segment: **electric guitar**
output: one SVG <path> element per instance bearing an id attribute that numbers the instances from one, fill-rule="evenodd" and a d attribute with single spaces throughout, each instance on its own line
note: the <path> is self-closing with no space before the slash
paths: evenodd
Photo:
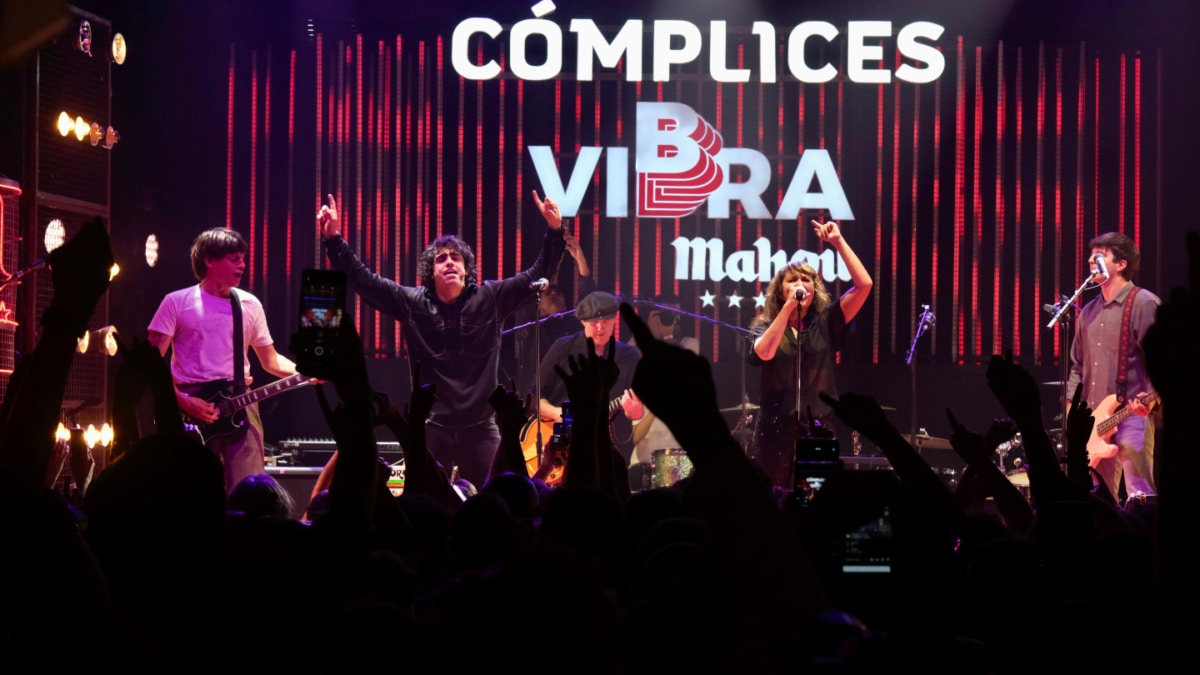
<path id="1" fill-rule="evenodd" d="M 542 443 L 541 449 L 544 451 L 552 438 L 554 424 L 553 420 L 541 420 L 539 414 L 534 414 L 521 429 L 520 439 L 528 473 L 532 477 L 539 467 L 538 425 L 541 427 Z M 551 470 L 545 481 L 547 485 L 556 485 L 561 481 L 565 470 L 565 459 L 562 466 L 554 466 Z M 608 406 L 608 413 L 611 420 L 615 413 L 620 407 L 621 396 L 611 400 Z M 566 448 L 562 448 L 559 455 L 565 458 Z"/>
<path id="2" fill-rule="evenodd" d="M 1111 442 L 1118 425 L 1133 414 L 1129 407 L 1117 399 L 1116 395 L 1112 394 L 1104 398 L 1093 411 L 1093 415 L 1096 420 L 1087 447 L 1090 465 L 1094 467 L 1101 460 L 1115 456 L 1119 449 L 1117 444 Z M 1158 392 L 1152 392 L 1135 399 L 1152 410 L 1159 400 Z"/>
<path id="3" fill-rule="evenodd" d="M 236 395 L 233 380 L 218 380 L 204 383 L 196 396 L 213 404 L 216 408 L 219 416 L 217 420 L 207 423 L 185 416 L 187 422 L 196 426 L 197 430 L 206 442 L 219 437 L 244 432 L 247 419 L 243 409 L 254 403 L 310 383 L 310 378 L 298 373 L 254 389 Z"/>

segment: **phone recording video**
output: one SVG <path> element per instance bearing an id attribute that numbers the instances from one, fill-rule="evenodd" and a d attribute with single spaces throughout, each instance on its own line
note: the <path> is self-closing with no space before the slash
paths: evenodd
<path id="1" fill-rule="evenodd" d="M 309 269 L 302 272 L 299 314 L 296 343 L 297 351 L 295 355 L 299 369 L 306 374 L 316 377 L 330 374 L 335 353 L 339 328 L 346 315 L 346 294 L 347 284 L 345 274 L 334 270 Z"/>
<path id="2" fill-rule="evenodd" d="M 892 521 L 890 507 L 885 506 L 881 512 L 864 524 L 845 533 L 840 540 L 835 554 L 842 572 L 848 574 L 885 574 L 891 572 L 893 542 Z"/>
<path id="3" fill-rule="evenodd" d="M 795 450 L 793 500 L 801 506 L 807 506 L 819 491 L 826 479 L 834 472 L 842 468 L 838 441 L 833 439 L 801 438 L 796 441 Z"/>

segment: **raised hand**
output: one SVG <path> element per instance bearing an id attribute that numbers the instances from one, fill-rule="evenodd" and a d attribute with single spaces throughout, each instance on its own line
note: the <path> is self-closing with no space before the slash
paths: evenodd
<path id="1" fill-rule="evenodd" d="M 1092 485 L 1087 448 L 1095 422 L 1093 412 L 1082 398 L 1082 384 L 1078 384 L 1073 395 L 1071 405 L 1067 414 L 1066 429 L 1067 451 L 1066 449 L 1067 474 L 1070 479 L 1084 488 L 1090 490 Z"/>
<path id="2" fill-rule="evenodd" d="M 640 400 L 662 420 L 686 449 L 690 442 L 694 447 L 711 446 L 715 434 L 729 434 L 719 409 L 709 361 L 687 349 L 658 340 L 630 304 L 622 303 L 620 311 L 633 336 L 642 355 L 634 375 L 632 388 Z"/>
<path id="3" fill-rule="evenodd" d="M 952 429 L 950 440 L 951 445 L 956 453 L 969 465 L 980 464 L 991 461 L 991 451 L 996 446 L 989 446 L 983 435 L 971 430 L 957 420 L 951 409 L 947 408 L 946 413 Z"/>
<path id="4" fill-rule="evenodd" d="M 588 337 L 586 345 L 586 355 L 571 355 L 568 360 L 570 372 L 564 371 L 558 364 L 554 366 L 555 371 L 564 380 L 573 409 L 577 411 L 587 411 L 606 402 L 607 394 L 620 371 L 615 362 L 615 340 L 610 341 L 606 356 L 602 361 L 595 351 L 594 341 Z"/>
<path id="5" fill-rule="evenodd" d="M 538 194 L 536 190 L 532 190 L 532 194 L 538 209 L 546 220 L 551 229 L 560 229 L 562 225 L 562 217 L 558 206 L 551 198 L 542 199 Z"/>
<path id="6" fill-rule="evenodd" d="M 528 395 L 524 401 L 511 389 L 508 389 L 499 384 L 489 398 L 489 402 L 496 412 L 496 419 L 502 438 L 519 437 L 521 431 L 531 415 L 532 399 Z"/>
<path id="7" fill-rule="evenodd" d="M 341 234 L 339 217 L 336 202 L 333 194 L 327 195 L 327 203 L 320 208 L 317 215 L 318 230 L 323 237 L 333 237 Z"/>
<path id="8" fill-rule="evenodd" d="M 831 221 L 822 223 L 814 219 L 811 222 L 814 228 L 814 232 L 820 240 L 829 244 L 835 246 L 841 241 L 840 227 L 836 221 Z"/>
<path id="9" fill-rule="evenodd" d="M 867 395 L 847 393 L 838 400 L 822 392 L 818 395 L 825 403 L 831 406 L 838 417 L 849 426 L 880 445 L 887 434 L 896 432 L 894 426 L 887 420 L 885 412 L 874 398 Z"/>
<path id="10" fill-rule="evenodd" d="M 97 218 L 85 224 L 77 234 L 51 254 L 51 269 L 54 288 L 53 298 L 43 317 L 43 323 L 49 326 L 58 325 L 76 337 L 81 336 L 98 300 L 108 288 L 114 260 L 109 237 L 103 219 Z"/>
<path id="11" fill-rule="evenodd" d="M 1038 384 L 1030 372 L 1013 361 L 1010 349 L 1004 356 L 994 355 L 991 360 L 987 369 L 987 384 L 1004 409 L 1019 426 L 1041 424 L 1041 402 Z"/>

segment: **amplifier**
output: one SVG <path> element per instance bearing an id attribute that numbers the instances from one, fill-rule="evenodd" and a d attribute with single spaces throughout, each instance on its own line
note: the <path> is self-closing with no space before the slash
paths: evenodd
<path id="1" fill-rule="evenodd" d="M 338 447 L 333 439 L 307 438 L 299 439 L 286 439 L 277 443 L 276 447 L 279 452 L 275 459 L 276 466 L 322 467 L 326 465 Z M 377 441 L 376 446 L 381 457 L 390 464 L 394 465 L 403 462 L 404 455 L 399 443 L 394 441 Z"/>

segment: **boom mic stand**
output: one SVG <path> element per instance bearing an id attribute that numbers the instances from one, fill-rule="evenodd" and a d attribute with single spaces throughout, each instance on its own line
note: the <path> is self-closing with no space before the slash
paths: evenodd
<path id="1" fill-rule="evenodd" d="M 1093 280 L 1095 273 L 1089 273 L 1087 277 L 1070 297 L 1060 295 L 1060 302 L 1054 305 L 1045 305 L 1044 309 L 1053 315 L 1045 328 L 1052 328 L 1061 322 L 1063 326 L 1060 333 L 1063 345 L 1060 370 L 1061 374 L 1061 393 L 1062 429 L 1066 429 L 1067 410 L 1069 395 L 1066 389 L 1069 372 L 1068 364 L 1070 339 L 1070 315 L 1066 313 L 1068 308 L 1074 307 L 1076 301 L 1086 289 L 1096 286 Z M 1104 277 L 1108 279 L 1108 271 L 1103 271 Z"/>
<path id="2" fill-rule="evenodd" d="M 927 329 L 936 326 L 936 317 L 930 310 L 930 305 L 922 304 L 923 311 L 919 317 L 912 341 L 906 355 L 906 364 L 910 365 L 911 381 L 911 423 L 909 441 L 915 444 L 917 436 L 917 368 L 913 358 L 918 341 Z"/>

